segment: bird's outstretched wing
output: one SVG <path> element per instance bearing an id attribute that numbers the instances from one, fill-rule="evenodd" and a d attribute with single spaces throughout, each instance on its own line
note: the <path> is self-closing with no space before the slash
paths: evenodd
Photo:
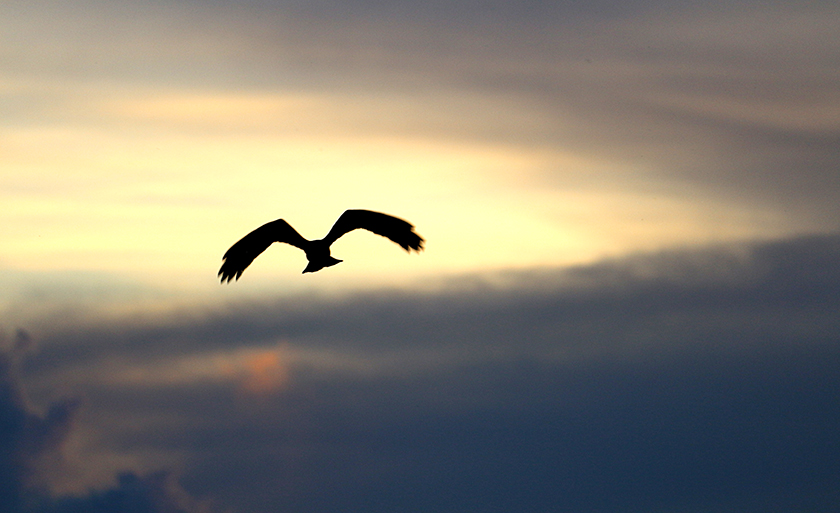
<path id="1" fill-rule="evenodd" d="M 263 225 L 246 235 L 227 250 L 223 257 L 224 261 L 218 273 L 222 282 L 229 282 L 234 279 L 238 280 L 241 275 L 257 256 L 267 249 L 273 242 L 284 242 L 304 250 L 304 245 L 307 241 L 292 227 L 281 218 Z"/>
<path id="2" fill-rule="evenodd" d="M 365 210 L 347 210 L 339 218 L 323 240 L 330 245 L 343 235 L 353 230 L 361 228 L 387 238 L 401 246 L 407 251 L 419 251 L 423 249 L 424 239 L 414 232 L 413 225 L 404 220 L 382 213 Z"/>

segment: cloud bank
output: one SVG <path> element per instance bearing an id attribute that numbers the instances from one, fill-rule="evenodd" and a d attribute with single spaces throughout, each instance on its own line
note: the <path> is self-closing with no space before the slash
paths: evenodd
<path id="1" fill-rule="evenodd" d="M 168 315 L 32 325 L 41 349 L 24 364 L 28 391 L 42 403 L 60 390 L 86 398 L 73 429 L 87 441 L 66 456 L 108 466 L 122 458 L 146 473 L 163 461 L 182 470 L 181 484 L 190 493 L 236 511 L 473 511 L 556 510 L 583 512 L 632 511 L 833 511 L 839 476 L 837 388 L 840 384 L 840 303 L 840 236 L 819 236 L 733 247 L 641 255 L 580 267 L 469 277 L 442 289 L 418 293 L 380 291 L 333 297 L 301 296 L 238 302 L 213 308 L 183 309 Z M 82 485 L 107 488 L 91 471 Z"/>

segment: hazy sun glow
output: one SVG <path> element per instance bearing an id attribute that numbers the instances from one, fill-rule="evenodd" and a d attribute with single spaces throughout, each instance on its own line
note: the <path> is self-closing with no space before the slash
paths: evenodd
<path id="1" fill-rule="evenodd" d="M 94 270 L 130 275 L 152 284 L 157 279 L 192 287 L 212 282 L 222 253 L 230 244 L 261 223 L 283 216 L 310 239 L 323 236 L 336 217 L 346 208 L 368 208 L 389 212 L 410 220 L 428 241 L 426 254 L 409 259 L 387 244 L 356 233 L 336 244 L 335 251 L 349 263 L 332 270 L 338 281 L 369 274 L 385 280 L 445 272 L 579 263 L 614 254 L 664 245 L 773 234 L 787 228 L 771 215 L 663 190 L 652 194 L 648 174 L 630 165 L 543 145 L 506 144 L 462 135 L 443 135 L 411 126 L 430 124 L 443 113 L 423 113 L 408 99 L 390 98 L 383 101 L 314 94 L 244 94 L 128 91 L 67 109 L 67 118 L 37 126 L 1 128 L 5 159 L 2 175 L 5 235 L 3 266 L 29 271 Z M 254 265 L 248 275 L 282 275 L 303 268 L 302 256 L 286 247 Z M 460 99 L 465 114 L 480 112 L 486 98 Z M 495 113 L 515 122 L 518 105 L 510 104 Z"/>
<path id="2" fill-rule="evenodd" d="M 203 25 L 186 24 L 188 14 L 166 5 L 142 11 L 151 33 L 132 23 L 118 5 L 91 18 L 50 5 L 51 21 L 44 29 L 33 12 L 22 11 L 15 29 L 8 32 L 5 58 L 15 66 L 0 74 L 4 118 L 0 125 L 0 223 L 4 227 L 0 271 L 7 273 L 95 272 L 153 288 L 190 293 L 212 289 L 223 252 L 248 231 L 282 216 L 308 238 L 320 238 L 345 208 L 382 210 L 411 221 L 428 241 L 425 254 L 409 257 L 384 241 L 357 232 L 338 242 L 333 250 L 346 262 L 329 270 L 329 279 L 298 276 L 305 263 L 300 253 L 288 247 L 273 248 L 249 269 L 239 291 L 261 284 L 273 289 L 397 283 L 456 273 L 581 263 L 642 250 L 826 230 L 826 220 L 776 204 L 773 193 L 746 197 L 728 190 L 730 160 L 723 143 L 701 130 L 687 131 L 680 117 L 717 120 L 725 127 L 742 122 L 775 130 L 828 129 L 838 116 L 827 92 L 811 95 L 812 100 L 775 102 L 773 88 L 758 96 L 676 85 L 684 67 L 656 61 L 610 58 L 592 62 L 558 52 L 512 60 L 504 51 L 491 60 L 469 61 L 474 42 L 467 36 L 451 50 L 462 52 L 462 64 L 441 62 L 436 74 L 402 75 L 404 64 L 426 69 L 430 62 L 415 55 L 374 51 L 352 33 L 333 35 L 362 45 L 357 56 L 368 71 L 355 70 L 352 55 L 336 56 L 323 46 L 298 46 L 297 31 L 282 41 L 274 40 L 266 20 L 226 14 L 204 20 L 232 30 L 225 38 L 207 37 Z M 772 165 L 774 145 L 739 156 L 745 178 Z M 22 44 L 23 26 L 45 34 L 30 46 Z M 83 51 L 61 53 L 59 42 L 71 35 Z M 190 48 L 197 67 L 180 69 L 186 55 L 168 48 Z M 426 27 L 420 23 L 396 39 L 420 37 Z M 275 58 L 274 82 L 258 73 Z M 727 71 L 726 63 L 700 68 L 716 76 Z M 108 27 L 118 46 L 92 28 Z M 681 29 L 685 20 L 671 19 L 657 21 Z M 148 76 L 126 65 L 147 66 Z M 706 168 L 717 183 L 704 183 Z M 659 37 L 674 37 L 665 26 Z M 242 59 L 242 76 L 233 72 Z M 306 65 L 311 58 L 324 68 Z"/>

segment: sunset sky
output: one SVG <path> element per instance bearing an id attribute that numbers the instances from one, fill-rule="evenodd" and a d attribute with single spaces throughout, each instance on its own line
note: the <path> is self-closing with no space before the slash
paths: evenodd
<path id="1" fill-rule="evenodd" d="M 828 511 L 840 488 L 837 388 L 840 381 L 840 11 L 835 2 L 479 1 L 260 0 L 12 1 L 0 3 L 0 257 L 0 412 L 10 420 L 1 427 L 0 498 L 12 512 L 120 511 L 107 500 L 141 501 L 148 512 L 495 511 Z M 302 276 L 306 257 L 296 248 L 275 244 L 237 282 L 220 286 L 216 275 L 226 248 L 264 222 L 283 217 L 307 238 L 321 238 L 344 209 L 384 211 L 410 221 L 427 241 L 424 253 L 409 255 L 383 238 L 356 230 L 332 246 L 340 265 Z"/>

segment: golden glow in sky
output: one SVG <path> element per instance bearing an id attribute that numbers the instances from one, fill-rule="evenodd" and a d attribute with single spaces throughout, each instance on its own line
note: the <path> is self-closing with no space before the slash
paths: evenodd
<path id="1" fill-rule="evenodd" d="M 8 114 L 0 124 L 0 224 L 4 228 L 0 264 L 5 273 L 102 272 L 156 288 L 198 291 L 213 286 L 222 254 L 233 242 L 262 223 L 283 217 L 308 238 L 321 238 L 338 215 L 347 208 L 377 209 L 409 220 L 428 241 L 425 254 L 409 256 L 376 236 L 355 232 L 336 243 L 333 253 L 346 262 L 327 271 L 331 278 L 297 277 L 306 262 L 295 248 L 275 246 L 248 269 L 241 283 L 328 287 L 340 283 L 391 284 L 442 275 L 589 262 L 603 257 L 670 247 L 778 236 L 802 231 L 830 229 L 820 216 L 781 204 L 731 171 L 731 165 L 755 168 L 752 158 L 733 162 L 727 140 L 704 132 L 688 137 L 644 108 L 629 121 L 626 107 L 603 119 L 612 93 L 604 89 L 601 103 L 577 105 L 584 92 L 560 87 L 569 76 L 606 85 L 623 81 L 634 91 L 649 64 L 590 63 L 532 56 L 515 63 L 521 80 L 542 72 L 560 88 L 534 92 L 521 85 L 505 89 L 491 80 L 486 84 L 454 83 L 444 75 L 407 86 L 374 59 L 370 73 L 383 77 L 381 85 L 354 79 L 356 72 L 344 62 L 327 81 L 317 82 L 315 70 L 289 60 L 287 46 L 275 72 L 281 77 L 311 74 L 308 81 L 240 87 L 218 84 L 255 43 L 269 55 L 284 44 L 241 32 L 211 77 L 165 70 L 184 56 L 153 43 L 154 34 L 133 34 L 111 47 L 105 36 L 86 35 L 72 43 L 96 52 L 50 56 L 60 31 L 30 48 L 12 45 L 5 56 L 14 66 L 0 72 L 0 90 Z M 763 105 L 681 89 L 662 94 L 659 108 L 698 117 L 734 117 L 751 124 L 788 118 L 804 106 Z M 150 77 L 94 65 L 96 55 L 111 63 L 134 59 L 144 44 L 152 45 L 142 63 L 155 73 Z M 504 75 L 509 55 L 470 63 L 471 68 Z M 206 58 L 220 48 L 200 38 L 193 51 Z M 837 121 L 824 108 L 816 127 Z M 237 19 L 233 30 L 242 31 L 248 20 Z M 328 68 L 332 58 L 324 53 L 322 65 Z"/>

